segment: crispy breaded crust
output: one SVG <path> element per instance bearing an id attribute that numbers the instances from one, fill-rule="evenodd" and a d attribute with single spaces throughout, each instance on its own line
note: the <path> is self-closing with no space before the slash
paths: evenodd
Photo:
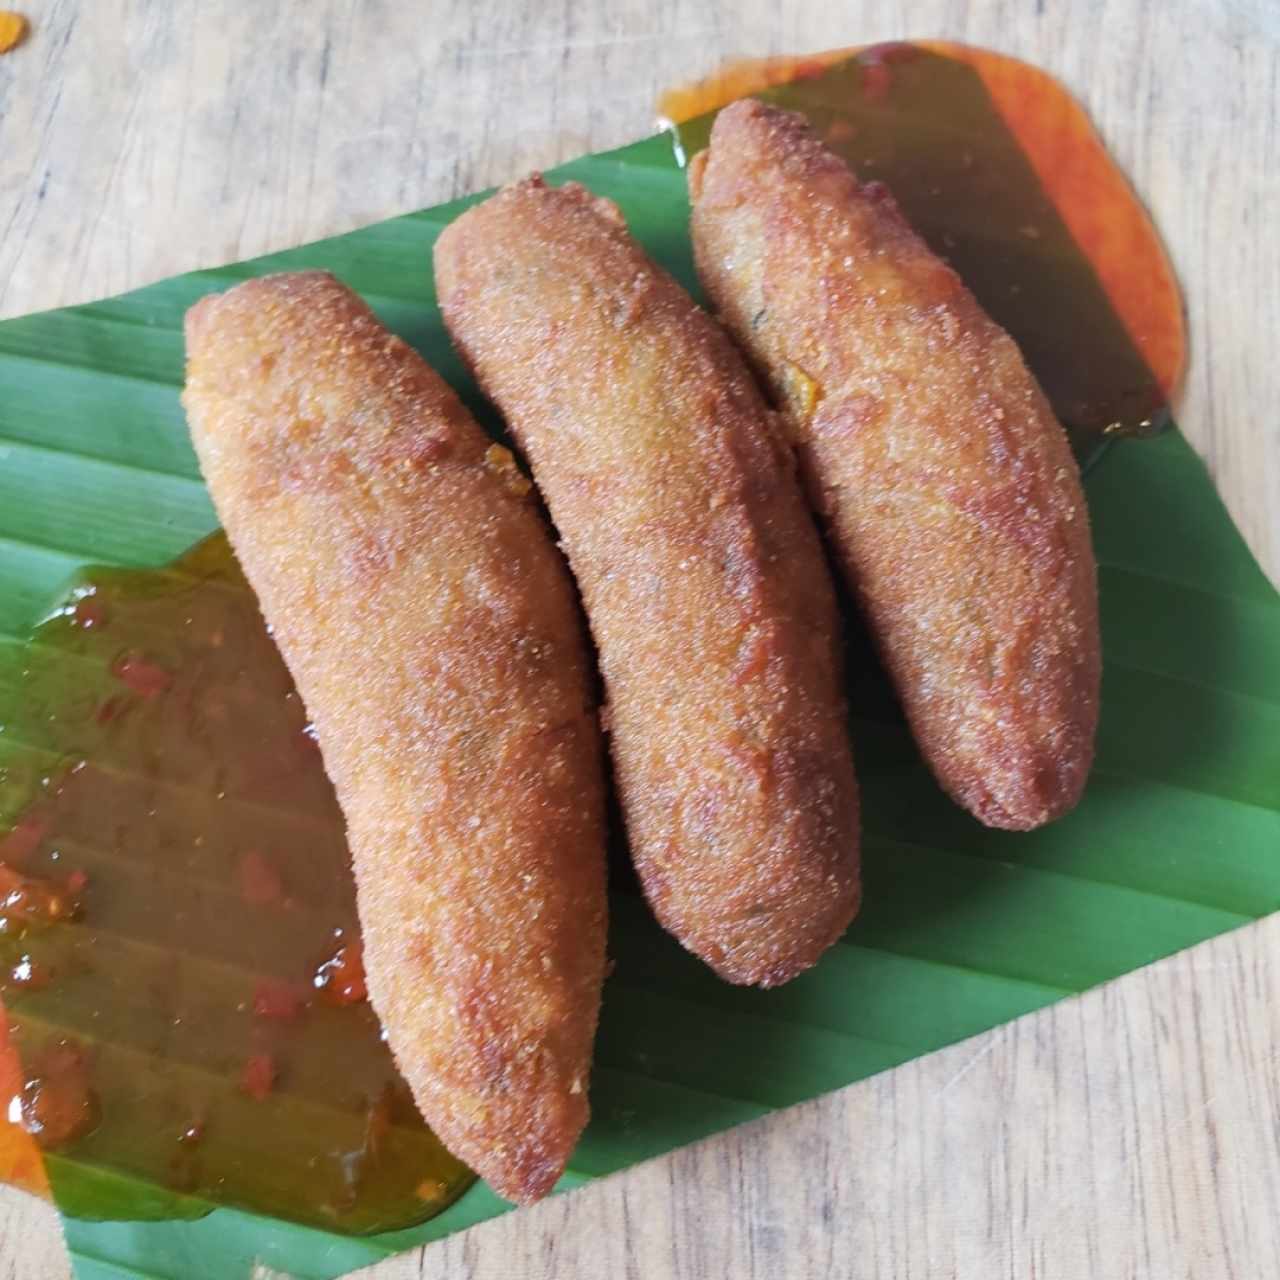
<path id="1" fill-rule="evenodd" d="M 843 161 L 817 141 L 801 117 L 745 99 L 719 113 L 708 148 L 691 163 L 692 231 L 699 274 L 720 315 L 773 388 L 799 450 L 812 501 L 824 517 L 838 557 L 866 613 L 924 756 L 947 792 L 989 826 L 1032 829 L 1070 809 L 1081 794 L 1091 762 L 1098 710 L 1100 665 L 1095 566 L 1079 474 L 1063 432 L 1010 337 L 987 316 L 954 273 L 908 227 L 884 188 L 859 184 Z"/>
<path id="2" fill-rule="evenodd" d="M 452 223 L 436 245 L 436 275 L 445 317 L 455 340 L 520 441 L 556 522 L 584 599 L 605 680 L 617 784 L 635 863 L 648 899 L 665 927 L 727 980 L 768 986 L 785 981 L 815 962 L 852 919 L 859 900 L 857 798 L 840 683 L 833 590 L 789 454 L 742 362 L 721 330 L 630 238 L 617 207 L 574 184 L 555 189 L 534 178 L 512 185 Z"/>
<path id="3" fill-rule="evenodd" d="M 587 1119 L 587 1083 L 604 968 L 605 902 L 602 763 L 585 646 L 568 573 L 509 456 L 491 443 L 441 378 L 408 346 L 385 330 L 360 299 L 324 272 L 255 279 L 195 305 L 187 316 L 188 371 L 184 401 L 200 461 L 217 509 L 312 718 L 349 828 L 370 997 L 420 1109 L 443 1142 L 505 1197 L 525 1203 L 549 1192 Z"/>

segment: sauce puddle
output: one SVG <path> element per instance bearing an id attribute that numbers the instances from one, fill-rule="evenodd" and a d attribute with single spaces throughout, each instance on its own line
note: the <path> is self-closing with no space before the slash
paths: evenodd
<path id="1" fill-rule="evenodd" d="M 0 1143 L 0 1166 L 8 1179 L 42 1190 L 41 1154 L 59 1206 L 95 1212 L 85 1168 L 110 1168 L 177 1194 L 170 1211 L 189 1215 L 213 1201 L 355 1234 L 401 1227 L 438 1212 L 470 1183 L 471 1176 L 426 1129 L 396 1071 L 365 996 L 354 895 L 342 818 L 297 695 L 223 535 L 216 533 L 165 571 L 88 569 L 25 650 L 0 744 L 0 801 L 13 826 L 0 848 L 0 988 L 9 1016 L 0 1074 L 7 1120 Z"/>

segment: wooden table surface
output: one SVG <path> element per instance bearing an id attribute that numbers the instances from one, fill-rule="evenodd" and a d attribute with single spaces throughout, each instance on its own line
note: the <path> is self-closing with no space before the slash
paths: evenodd
<path id="1" fill-rule="evenodd" d="M 87 300 L 181 271 L 278 249 L 442 200 L 648 131 L 660 88 L 704 74 L 725 56 L 802 51 L 911 35 L 954 37 L 1016 53 L 1056 71 L 1084 100 L 1161 225 L 1187 293 L 1194 358 L 1181 420 L 1272 580 L 1280 576 L 1280 235 L 1280 135 L 1280 6 L 1269 0 L 910 0 L 892 5 L 848 0 L 448 0 L 408 5 L 385 0 L 18 0 L 34 25 L 28 44 L 0 61 L 0 317 Z M 596 1277 L 767 1280 L 798 1277 L 1028 1278 L 1133 1277 L 1252 1280 L 1280 1269 L 1280 917 L 1273 917 L 952 1048 L 378 1267 L 376 1277 Z M 48 1207 L 6 1189 L 0 1190 L 0 1277 L 51 1280 L 68 1272 L 54 1213 Z"/>

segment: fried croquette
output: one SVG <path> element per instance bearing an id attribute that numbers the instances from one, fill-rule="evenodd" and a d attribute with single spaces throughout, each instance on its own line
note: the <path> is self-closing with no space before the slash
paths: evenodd
<path id="1" fill-rule="evenodd" d="M 1092 758 L 1101 677 L 1095 569 L 1080 476 L 1065 436 L 1012 339 L 987 316 L 957 276 L 906 224 L 888 192 L 874 183 L 861 186 L 844 162 L 820 143 L 801 117 L 745 99 L 718 114 L 708 148 L 689 165 L 693 240 L 700 279 L 723 320 L 768 383 L 785 417 L 811 496 L 893 678 L 920 750 L 947 792 L 988 826 L 1031 829 L 1071 809 L 1082 793 Z"/>
<path id="2" fill-rule="evenodd" d="M 846 928 L 859 902 L 857 796 L 842 692 L 833 588 L 788 449 L 740 357 L 721 330 L 632 239 L 616 206 L 575 184 L 553 189 L 536 176 L 506 188 L 447 227 L 434 250 L 437 284 L 449 331 L 526 454 L 569 556 L 600 657 L 617 788 L 633 857 L 646 896 L 663 926 L 728 981 L 771 987 L 812 965 Z"/>
<path id="3" fill-rule="evenodd" d="M 221 519 L 310 714 L 348 826 L 371 1001 L 422 1114 L 447 1147 L 507 1198 L 527 1203 L 552 1189 L 588 1117 L 587 1084 L 604 969 L 605 886 L 602 754 L 586 647 L 570 577 L 510 455 L 491 443 L 441 378 L 406 344 L 386 331 L 360 299 L 324 272 L 258 278 L 195 305 L 187 316 L 187 384 L 183 399 L 200 463 Z"/>

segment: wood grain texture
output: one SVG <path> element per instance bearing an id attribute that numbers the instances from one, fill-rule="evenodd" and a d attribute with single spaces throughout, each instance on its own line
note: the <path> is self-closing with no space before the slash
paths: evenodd
<path id="1" fill-rule="evenodd" d="M 34 29 L 25 47 L 0 61 L 0 316 L 83 301 L 186 270 L 306 241 L 460 194 L 645 132 L 660 88 L 704 73 L 726 56 L 813 49 L 911 35 L 945 36 L 989 45 L 1046 65 L 1076 90 L 1157 217 L 1187 292 L 1193 363 L 1180 419 L 1266 569 L 1280 578 L 1280 366 L 1271 349 L 1280 319 L 1280 250 L 1274 230 L 1280 174 L 1280 9 L 1270 0 L 864 0 L 443 0 L 416 6 L 381 0 L 25 0 Z M 1274 1275 L 1280 1244 L 1280 922 L 1275 917 L 943 1052 L 371 1270 L 371 1277 L 596 1277 L 701 1280 L 723 1277 L 1183 1277 L 1242 1280 Z M 0 1280 L 51 1280 L 67 1274 L 52 1210 L 7 1190 L 0 1193 Z"/>

